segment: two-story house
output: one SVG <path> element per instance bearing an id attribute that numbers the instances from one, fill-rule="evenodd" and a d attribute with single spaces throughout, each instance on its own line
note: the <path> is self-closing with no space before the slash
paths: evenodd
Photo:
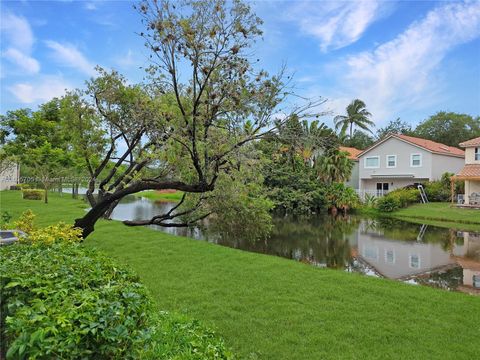
<path id="1" fill-rule="evenodd" d="M 465 165 L 456 175 L 453 179 L 465 181 L 465 205 L 471 205 L 480 206 L 480 137 L 463 142 L 459 145 L 465 149 Z"/>
<path id="2" fill-rule="evenodd" d="M 378 195 L 382 195 L 390 191 L 407 186 L 440 179 L 445 172 L 456 173 L 463 167 L 465 154 L 463 150 L 425 139 L 398 134 L 390 134 L 359 154 L 359 189 L 361 195 L 367 193 Z"/>

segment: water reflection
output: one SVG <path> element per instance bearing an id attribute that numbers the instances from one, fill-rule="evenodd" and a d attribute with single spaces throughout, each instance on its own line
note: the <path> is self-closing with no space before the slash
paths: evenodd
<path id="1" fill-rule="evenodd" d="M 253 241 L 241 239 L 224 238 L 208 231 L 208 224 L 204 223 L 202 228 L 154 228 L 171 234 L 190 237 L 248 251 L 268 254 L 293 259 L 316 266 L 333 268 L 370 275 L 384 277 L 419 284 L 480 294 L 480 233 L 460 232 L 431 226 L 414 224 L 402 221 L 387 219 L 379 220 L 353 216 L 345 217 L 318 216 L 314 218 L 280 217 L 274 219 L 274 229 L 270 238 L 262 241 Z M 112 215 L 115 220 L 131 220 L 146 219 L 169 210 L 176 204 L 165 202 L 155 202 L 142 198 L 128 197 L 117 206 Z"/>

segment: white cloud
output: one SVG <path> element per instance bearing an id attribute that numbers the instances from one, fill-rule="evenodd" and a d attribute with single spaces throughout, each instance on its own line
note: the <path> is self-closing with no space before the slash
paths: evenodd
<path id="1" fill-rule="evenodd" d="M 386 14 L 386 9 L 391 8 L 391 4 L 377 0 L 362 0 L 360 1 L 306 1 L 296 2 L 288 11 L 290 19 L 299 23 L 301 30 L 306 33 L 315 36 L 319 40 L 322 51 L 341 48 L 349 45 L 357 41 L 371 24 L 382 16 Z"/>
<path id="2" fill-rule="evenodd" d="M 92 11 L 97 9 L 97 7 L 95 3 L 91 2 L 87 2 L 86 4 L 85 2 L 85 9 L 90 10 Z"/>
<path id="3" fill-rule="evenodd" d="M 468 42 L 480 36 L 480 2 L 467 2 L 465 3 L 450 3 L 432 10 L 421 20 L 413 24 L 394 39 L 378 46 L 372 51 L 363 52 L 349 57 L 340 66 L 340 72 L 346 73 L 345 78 L 338 83 L 348 84 L 343 94 L 348 93 L 353 98 L 357 97 L 364 100 L 377 121 L 394 117 L 396 111 L 425 107 L 440 101 L 442 86 L 442 75 L 438 67 L 447 54 L 458 45 Z"/>
<path id="4" fill-rule="evenodd" d="M 60 76 L 45 76 L 38 80 L 33 82 L 16 83 L 8 88 L 8 89 L 17 99 L 20 103 L 29 104 L 40 102 L 49 101 L 54 97 L 58 97 L 64 94 L 66 89 L 70 89 L 73 87 Z"/>
<path id="5" fill-rule="evenodd" d="M 76 47 L 68 43 L 62 44 L 55 41 L 49 40 L 45 42 L 48 47 L 53 50 L 53 55 L 54 59 L 60 63 L 65 66 L 74 68 L 81 72 L 90 76 L 92 76 L 96 73 L 94 69 L 95 65 L 88 60 Z"/>
<path id="6" fill-rule="evenodd" d="M 9 60 L 14 63 L 19 67 L 25 72 L 29 74 L 37 74 L 40 70 L 40 66 L 39 62 L 35 59 L 25 54 L 18 50 L 13 48 L 8 48 L 2 55 Z"/>
<path id="7" fill-rule="evenodd" d="M 8 39 L 8 42 L 14 45 L 18 49 L 22 50 L 27 53 L 30 52 L 34 42 L 34 37 L 30 25 L 26 19 L 22 17 L 9 13 L 4 13 L 2 12 L 0 24 L 2 35 L 5 34 Z"/>
<path id="8" fill-rule="evenodd" d="M 0 20 L 0 28 L 2 35 L 2 40 L 9 45 L 7 50 L 2 53 L 2 57 L 7 59 L 18 67 L 24 72 L 30 74 L 34 74 L 40 72 L 40 65 L 38 61 L 31 56 L 32 49 L 35 39 L 29 23 L 25 18 L 10 13 L 2 12 Z M 3 44 L 3 48 L 7 47 Z"/>

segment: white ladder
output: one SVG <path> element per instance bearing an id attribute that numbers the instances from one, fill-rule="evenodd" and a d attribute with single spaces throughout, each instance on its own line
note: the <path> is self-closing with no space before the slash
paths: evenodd
<path id="1" fill-rule="evenodd" d="M 427 195 L 423 186 L 424 185 L 419 184 L 417 187 L 420 193 L 421 198 L 421 202 L 423 203 L 427 203 L 429 202 L 427 196 Z"/>

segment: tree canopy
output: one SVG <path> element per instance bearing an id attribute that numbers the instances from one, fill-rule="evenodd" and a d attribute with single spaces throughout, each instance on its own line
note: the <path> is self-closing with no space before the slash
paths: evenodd
<path id="1" fill-rule="evenodd" d="M 422 122 L 417 126 L 414 132 L 416 136 L 442 143 L 451 146 L 458 147 L 461 142 L 480 136 L 480 116 L 474 117 L 470 115 L 451 112 L 440 111 Z"/>
<path id="2" fill-rule="evenodd" d="M 410 135 L 414 136 L 412 128 L 412 126 L 406 122 L 401 120 L 402 119 L 398 118 L 395 120 L 391 120 L 385 127 L 381 128 L 378 129 L 376 134 L 377 138 L 377 139 L 381 139 L 391 133 L 397 134 Z"/>
<path id="3" fill-rule="evenodd" d="M 290 102 L 288 112 L 282 106 L 291 94 L 288 78 L 282 69 L 276 76 L 254 68 L 249 49 L 261 34 L 261 21 L 245 2 L 199 1 L 178 3 L 166 1 L 143 1 L 136 7 L 141 16 L 145 29 L 141 34 L 150 53 L 151 65 L 148 69 L 148 84 L 129 84 L 121 75 L 98 68 L 99 76 L 89 81 L 86 89 L 70 93 L 62 102 L 62 113 L 69 121 L 76 153 L 82 156 L 90 177 L 87 196 L 92 207 L 83 218 L 77 219 L 75 225 L 83 229 L 84 237 L 92 232 L 96 221 L 103 216 L 108 216 L 121 199 L 127 195 L 146 190 L 177 189 L 189 194 L 173 210 L 150 219 L 124 222 L 130 226 L 150 224 L 170 227 L 188 226 L 216 211 L 218 216 L 229 212 L 215 210 L 211 198 L 219 195 L 215 191 L 217 184 L 227 187 L 229 182 L 237 185 L 230 188 L 247 195 L 253 190 L 248 186 L 252 178 L 244 176 L 244 169 L 255 162 L 256 156 L 249 144 L 273 132 L 279 124 L 294 116 L 300 119 L 323 100 L 305 101 L 297 107 Z M 246 199 L 253 202 L 253 197 L 238 194 L 237 199 Z"/>

